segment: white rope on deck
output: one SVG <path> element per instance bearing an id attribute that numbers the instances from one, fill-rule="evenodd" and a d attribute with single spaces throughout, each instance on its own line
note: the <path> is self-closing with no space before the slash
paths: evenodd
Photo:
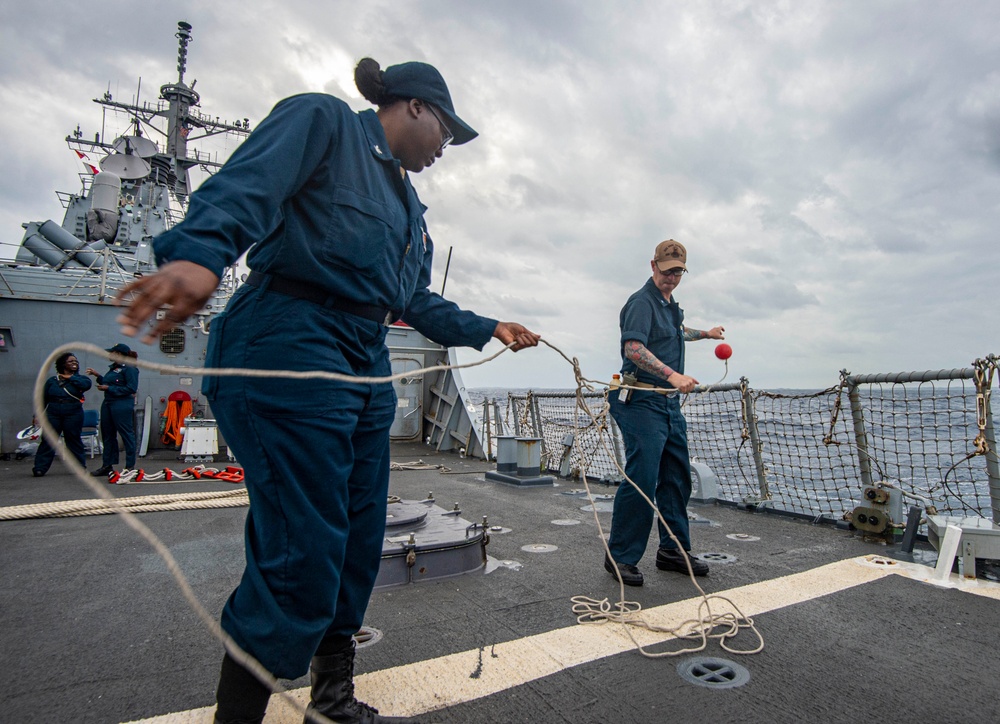
<path id="1" fill-rule="evenodd" d="M 427 463 L 421 460 L 400 463 L 394 462 L 390 462 L 390 471 L 425 470 L 439 470 L 443 472 L 450 472 L 450 469 L 441 464 L 435 464 Z"/>
<path id="2" fill-rule="evenodd" d="M 230 491 L 221 491 L 142 496 L 125 498 L 115 498 L 113 504 L 103 499 L 90 499 L 30 504 L 0 508 L 0 520 L 12 520 L 42 518 L 61 518 L 112 514 L 123 510 L 133 513 L 179 510 L 239 507 L 250 505 L 246 488 Z"/>

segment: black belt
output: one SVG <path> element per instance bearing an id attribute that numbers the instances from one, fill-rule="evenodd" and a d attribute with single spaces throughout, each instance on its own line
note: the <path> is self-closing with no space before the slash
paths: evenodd
<path id="1" fill-rule="evenodd" d="M 339 297 L 316 285 L 275 275 L 251 271 L 245 282 L 253 286 L 311 302 L 321 306 L 355 315 L 387 326 L 393 323 L 395 317 L 390 309 L 356 302 Z"/>

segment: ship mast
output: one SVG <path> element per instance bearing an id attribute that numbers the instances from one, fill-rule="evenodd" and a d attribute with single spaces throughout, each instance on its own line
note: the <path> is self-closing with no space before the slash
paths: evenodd
<path id="1" fill-rule="evenodd" d="M 194 90 L 195 80 L 188 86 L 184 79 L 187 63 L 188 45 L 192 42 L 191 24 L 181 21 L 175 36 L 179 41 L 177 61 L 178 80 L 160 87 L 160 100 L 166 102 L 166 107 L 162 102 L 152 106 L 148 103 L 124 103 L 113 100 L 109 92 L 93 100 L 107 109 L 122 111 L 130 115 L 135 123 L 137 135 L 141 135 L 141 127 L 146 129 L 148 138 L 151 133 L 160 135 L 164 141 L 163 152 L 156 155 L 156 159 L 169 166 L 173 192 L 183 205 L 190 192 L 188 169 L 199 166 L 210 173 L 221 167 L 221 163 L 194 149 L 189 150 L 189 143 L 214 135 L 231 134 L 244 139 L 250 132 L 249 119 L 236 120 L 232 123 L 209 117 L 199 111 L 200 95 Z M 79 132 L 65 138 L 70 147 L 113 153 L 115 147 L 97 135 L 93 141 L 85 140 Z M 166 118 L 166 132 L 152 122 L 156 118 Z M 154 159 L 154 172 L 157 165 Z"/>
<path id="2" fill-rule="evenodd" d="M 188 46 L 192 40 L 190 23 L 182 21 L 177 24 L 178 51 L 177 62 L 178 82 L 161 86 L 160 98 L 168 103 L 166 111 L 160 111 L 157 115 L 165 115 L 167 121 L 166 144 L 166 154 L 171 160 L 177 180 L 175 191 L 182 199 L 190 192 L 187 170 L 198 165 L 210 171 L 222 165 L 195 152 L 194 156 L 188 155 L 188 142 L 223 133 L 233 133 L 243 137 L 249 134 L 249 119 L 232 123 L 207 117 L 198 111 L 200 96 L 194 89 L 195 80 L 189 87 L 184 80 L 187 63 Z"/>
<path id="3" fill-rule="evenodd" d="M 200 96 L 183 82 L 186 68 L 188 45 L 191 41 L 191 24 L 182 21 L 178 23 L 178 31 L 176 35 L 179 41 L 177 68 L 179 73 L 177 83 L 163 85 L 160 90 L 161 98 L 169 103 L 167 114 L 168 123 L 167 136 L 167 155 L 178 160 L 187 160 L 187 138 L 191 129 L 188 121 L 190 108 L 199 104 Z"/>

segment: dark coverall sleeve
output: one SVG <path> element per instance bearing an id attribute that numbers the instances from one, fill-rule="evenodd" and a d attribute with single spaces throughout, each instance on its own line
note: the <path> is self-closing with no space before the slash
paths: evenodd
<path id="1" fill-rule="evenodd" d="M 92 382 L 89 377 L 77 374 L 75 374 L 65 381 L 66 386 L 74 388 L 71 394 L 83 396 L 81 395 L 92 387 Z"/>
<path id="2" fill-rule="evenodd" d="M 650 332 L 653 325 L 653 316 L 651 306 L 643 300 L 631 300 L 621 312 L 620 319 L 621 336 L 620 341 L 623 348 L 626 341 L 634 340 L 646 346 L 649 342 Z"/>
<path id="3" fill-rule="evenodd" d="M 278 103 L 244 143 L 239 146 L 221 170 L 205 182 L 191 198 L 189 211 L 184 222 L 159 237 L 155 245 L 157 264 L 179 260 L 191 261 L 207 268 L 219 276 L 256 242 L 262 240 L 282 223 L 281 205 L 304 185 L 328 153 L 339 123 L 333 106 L 302 100 L 303 96 L 294 96 Z"/>
<path id="4" fill-rule="evenodd" d="M 419 332 L 433 341 L 448 347 L 467 346 L 480 350 L 489 342 L 497 325 L 497 320 L 478 315 L 473 312 L 461 309 L 458 305 L 429 290 L 431 277 L 432 253 L 427 253 L 425 257 L 417 282 L 416 289 L 402 318 Z"/>

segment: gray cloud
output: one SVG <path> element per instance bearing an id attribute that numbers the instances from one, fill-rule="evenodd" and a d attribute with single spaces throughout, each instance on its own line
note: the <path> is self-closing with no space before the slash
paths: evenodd
<path id="1" fill-rule="evenodd" d="M 474 143 L 448 150 L 435 167 L 415 178 L 437 247 L 434 287 L 439 289 L 449 246 L 454 246 L 447 296 L 493 317 L 521 319 L 562 344 L 597 376 L 609 375 L 618 362 L 617 316 L 624 299 L 645 281 L 653 246 L 669 236 L 689 245 L 691 273 L 677 293 L 693 325 L 724 323 L 735 350 L 730 371 L 763 386 L 827 386 L 844 365 L 857 371 L 960 366 L 990 350 L 1000 186 L 1000 90 L 1000 5 L 983 0 L 947 4 L 755 0 L 700 4 L 563 2 L 483 3 L 443 0 L 414 3 L 325 1 L 178 3 L 150 5 L 98 0 L 88 8 L 106 22 L 80 25 L 79 3 L 56 0 L 0 10 L 0 94 L 7 174 L 0 184 L 2 242 L 18 242 L 21 222 L 62 215 L 52 191 L 77 189 L 80 165 L 60 140 L 79 123 L 87 134 L 101 128 L 100 109 L 89 101 L 109 87 L 117 97 L 132 98 L 141 75 L 144 99 L 176 76 L 174 26 L 182 18 L 195 25 L 187 78 L 197 78 L 206 113 L 256 122 L 283 96 L 304 91 L 332 92 L 365 109 L 350 80 L 354 62 L 368 54 L 385 65 L 411 59 L 432 61 L 447 78 L 459 113 L 482 133 Z M 482 384 L 572 385 L 563 361 L 536 350 L 472 373 Z M 691 363 L 715 374 L 714 360 L 695 347 Z M 537 383 L 523 378 L 529 363 Z"/>

